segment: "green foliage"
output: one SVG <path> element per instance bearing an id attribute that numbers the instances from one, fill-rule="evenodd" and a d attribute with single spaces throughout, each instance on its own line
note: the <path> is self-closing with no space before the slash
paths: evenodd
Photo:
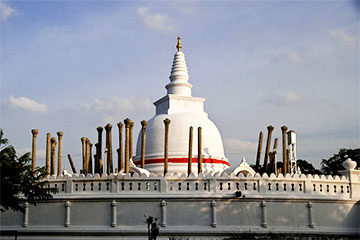
<path id="1" fill-rule="evenodd" d="M 302 174 L 313 174 L 311 175 L 318 174 L 322 174 L 322 173 L 319 169 L 315 169 L 315 167 L 310 163 L 305 160 L 300 159 L 298 160 L 297 161 L 297 165 L 300 169 Z"/>
<path id="2" fill-rule="evenodd" d="M 358 149 L 340 149 L 339 152 L 328 159 L 323 159 L 321 163 L 321 170 L 323 174 L 330 175 L 340 175 L 339 171 L 341 170 L 345 170 L 342 164 L 347 158 L 348 157 L 357 162 L 357 166 L 359 167 L 360 161 L 360 148 L 356 148 Z"/>
<path id="3" fill-rule="evenodd" d="M 31 204 L 36 205 L 36 201 L 44 199 L 51 199 L 53 194 L 57 193 L 57 189 L 44 187 L 49 183 L 43 180 L 46 176 L 46 171 L 44 167 L 42 168 L 37 167 L 33 173 L 32 168 L 32 160 L 29 152 L 20 157 L 16 157 L 16 152 L 13 146 L 8 145 L 8 140 L 4 138 L 2 129 L 0 129 L 0 163 L 1 185 L 1 192 L 0 199 L 1 211 L 11 209 L 15 211 L 25 212 L 21 202 L 27 201 Z"/>

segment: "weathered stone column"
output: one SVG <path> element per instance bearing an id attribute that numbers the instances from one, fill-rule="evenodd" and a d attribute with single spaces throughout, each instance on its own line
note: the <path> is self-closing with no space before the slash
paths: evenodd
<path id="1" fill-rule="evenodd" d="M 107 152 L 107 174 L 113 173 L 113 167 L 112 150 L 112 139 L 111 132 L 112 126 L 109 122 L 105 127 L 106 133 L 106 147 L 108 151 Z"/>
<path id="2" fill-rule="evenodd" d="M 108 166 L 109 166 L 107 157 L 109 156 L 107 154 L 108 150 L 106 147 L 104 150 L 104 165 L 103 163 L 104 167 L 104 173 L 109 174 Z"/>
<path id="3" fill-rule="evenodd" d="M 50 133 L 47 133 L 46 144 L 46 174 L 49 175 L 50 175 L 50 162 L 51 146 L 51 137 Z"/>
<path id="4" fill-rule="evenodd" d="M 258 150 L 257 148 L 256 164 L 255 171 L 258 172 L 260 171 L 261 166 L 260 161 L 262 148 L 263 136 L 262 130 L 259 135 Z"/>
<path id="5" fill-rule="evenodd" d="M 273 151 L 269 153 L 270 162 L 269 173 L 273 173 L 277 174 L 276 169 L 276 160 L 277 160 L 276 158 L 278 142 L 278 138 L 275 138 L 274 141 Z"/>
<path id="6" fill-rule="evenodd" d="M 129 136 L 129 148 L 130 160 L 133 160 L 133 132 L 134 122 L 132 122 L 130 123 Z"/>
<path id="7" fill-rule="evenodd" d="M 77 172 L 72 159 L 70 154 L 67 155 L 67 156 L 71 167 L 74 174 L 78 173 Z"/>
<path id="8" fill-rule="evenodd" d="M 284 174 L 288 173 L 288 169 L 287 154 L 287 147 L 286 149 L 287 141 L 286 135 L 288 128 L 286 126 L 282 126 L 281 128 L 282 132 L 282 147 L 283 163 L 283 174 L 286 175 Z"/>
<path id="9" fill-rule="evenodd" d="M 31 130 L 32 134 L 32 170 L 34 173 L 36 166 L 36 150 L 37 136 L 39 132 L 39 130 L 37 129 L 33 129 Z"/>
<path id="10" fill-rule="evenodd" d="M 86 138 L 84 137 L 81 138 L 82 146 L 82 172 L 84 172 L 86 168 L 85 169 L 86 165 L 86 158 L 85 154 L 86 146 L 86 142 L 85 144 Z"/>
<path id="11" fill-rule="evenodd" d="M 97 127 L 98 136 L 98 140 L 96 148 L 96 152 L 95 167 L 95 173 L 97 173 L 101 174 L 103 172 L 102 167 L 102 165 L 100 168 L 100 159 L 102 159 L 102 135 L 103 129 L 100 125 L 99 127 Z"/>
<path id="12" fill-rule="evenodd" d="M 165 125 L 165 135 L 164 152 L 164 177 L 168 171 L 168 142 L 169 126 L 171 121 L 167 118 L 163 121 Z"/>
<path id="13" fill-rule="evenodd" d="M 103 167 L 104 163 L 103 165 L 103 159 L 99 159 L 100 172 L 99 173 L 100 175 L 104 173 Z"/>
<path id="14" fill-rule="evenodd" d="M 124 121 L 125 125 L 125 173 L 129 173 L 129 131 L 131 120 L 128 118 L 127 117 Z"/>
<path id="15" fill-rule="evenodd" d="M 193 129 L 192 125 L 189 129 L 189 144 L 188 161 L 188 177 L 191 174 L 192 170 L 192 153 L 193 137 Z"/>
<path id="16" fill-rule="evenodd" d="M 51 175 L 55 175 L 55 154 L 56 144 L 57 142 L 55 137 L 52 137 L 51 140 Z"/>
<path id="17" fill-rule="evenodd" d="M 264 161 L 264 172 L 267 172 L 268 170 L 268 161 L 270 148 L 272 132 L 274 129 L 274 127 L 270 125 L 270 126 L 267 127 L 268 131 L 268 133 L 266 147 Z"/>
<path id="18" fill-rule="evenodd" d="M 58 164 L 57 175 L 61 175 L 62 164 L 61 160 L 62 162 L 62 138 L 64 133 L 60 131 L 58 133 L 57 131 L 58 139 Z"/>
<path id="19" fill-rule="evenodd" d="M 90 152 L 90 142 L 89 138 L 86 138 L 85 141 L 85 164 L 84 168 L 85 172 L 84 173 L 85 175 L 89 173 L 89 168 Z"/>
<path id="20" fill-rule="evenodd" d="M 143 120 L 142 122 L 141 120 L 142 130 L 141 147 L 141 168 L 145 168 L 145 152 L 146 136 L 146 131 L 147 121 Z"/>
<path id="21" fill-rule="evenodd" d="M 93 174 L 93 166 L 91 165 L 93 165 L 92 161 L 93 163 L 92 158 L 92 148 L 93 144 L 89 141 L 89 154 L 88 169 L 88 173 Z"/>
<path id="22" fill-rule="evenodd" d="M 200 127 L 198 127 L 198 173 L 201 173 L 203 171 L 202 168 L 202 128 Z"/>
<path id="23" fill-rule="evenodd" d="M 118 169 L 119 173 L 123 168 L 124 170 L 123 153 L 123 140 L 122 136 L 123 134 L 123 130 L 124 124 L 120 122 L 117 124 L 119 131 L 119 149 L 117 150 L 118 154 Z"/>

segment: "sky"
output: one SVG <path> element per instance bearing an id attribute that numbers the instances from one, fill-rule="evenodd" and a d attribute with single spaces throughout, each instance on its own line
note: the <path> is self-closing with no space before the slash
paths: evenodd
<path id="1" fill-rule="evenodd" d="M 116 123 L 128 117 L 135 122 L 134 139 L 141 128 L 140 121 L 152 118 L 155 113 L 154 102 L 165 95 L 176 45 L 177 36 L 181 35 L 183 48 L 193 89 L 193 96 L 206 97 L 205 107 L 210 119 L 216 124 L 222 136 L 226 155 L 232 167 L 236 167 L 244 156 L 251 165 L 255 163 L 258 138 L 260 130 L 264 133 L 263 152 L 267 133 L 267 126 L 274 126 L 273 138 L 278 137 L 281 143 L 281 125 L 297 132 L 297 157 L 308 161 L 319 167 L 322 159 L 328 159 L 341 148 L 356 148 L 360 147 L 359 112 L 359 2 L 351 1 L 83 1 L 0 1 L 1 40 L 0 44 L 1 110 L 0 126 L 19 155 L 31 150 L 31 129 L 39 129 L 37 148 L 37 165 L 44 166 L 46 133 L 56 136 L 56 131 L 63 131 L 63 166 L 71 169 L 65 156 L 70 153 L 79 169 L 81 160 L 81 137 L 88 137 L 94 144 L 97 140 L 96 127 L 111 123 L 113 127 L 113 148 L 119 144 Z M 279 148 L 279 161 L 282 154 Z"/>

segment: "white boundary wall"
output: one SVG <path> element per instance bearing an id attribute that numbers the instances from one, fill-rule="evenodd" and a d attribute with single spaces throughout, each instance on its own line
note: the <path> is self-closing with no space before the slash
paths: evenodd
<path id="1" fill-rule="evenodd" d="M 165 176 L 152 174 L 148 177 L 144 175 L 108 175 L 53 176 L 49 178 L 49 186 L 59 188 L 59 193 L 51 200 L 39 203 L 35 206 L 26 204 L 26 214 L 7 211 L 1 214 L 1 239 L 14 239 L 14 235 L 28 239 L 58 239 L 101 238 L 112 239 L 145 238 L 147 232 L 143 215 L 157 217 L 160 225 L 160 239 L 169 239 L 165 236 L 180 236 L 201 239 L 221 239 L 232 236 L 279 234 L 285 236 L 320 236 L 325 235 L 334 236 L 360 236 L 359 228 L 360 170 L 345 170 L 342 177 L 302 175 L 268 175 L 243 176 L 240 172 L 239 176 L 223 174 L 191 176 L 171 174 Z"/>

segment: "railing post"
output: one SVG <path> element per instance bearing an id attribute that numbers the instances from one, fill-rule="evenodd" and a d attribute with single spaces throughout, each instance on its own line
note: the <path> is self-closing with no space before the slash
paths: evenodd
<path id="1" fill-rule="evenodd" d="M 23 227 L 27 227 L 28 226 L 29 212 L 29 204 L 30 203 L 26 202 L 24 204 L 24 216 Z"/>
<path id="2" fill-rule="evenodd" d="M 262 221 L 261 225 L 263 228 L 267 228 L 266 217 L 266 202 L 264 201 L 262 201 L 260 205 L 261 206 L 262 216 Z"/>
<path id="3" fill-rule="evenodd" d="M 214 200 L 212 200 L 211 204 L 212 220 L 211 226 L 214 228 L 215 228 L 217 224 L 216 221 L 216 201 Z"/>
<path id="4" fill-rule="evenodd" d="M 117 204 L 115 200 L 113 200 L 111 204 L 112 210 L 112 221 L 111 225 L 112 227 L 116 227 L 117 223 Z"/>
<path id="5" fill-rule="evenodd" d="M 160 205 L 161 205 L 161 227 L 166 227 L 166 208 L 167 202 L 164 200 L 163 199 Z"/>
<path id="6" fill-rule="evenodd" d="M 65 222 L 64 226 L 67 227 L 71 226 L 70 225 L 71 207 L 71 203 L 68 201 L 66 201 L 65 204 Z"/>
<path id="7" fill-rule="evenodd" d="M 309 225 L 307 225 L 311 228 L 314 228 L 314 225 L 312 215 L 312 203 L 310 200 L 307 204 L 308 212 L 308 217 Z"/>

